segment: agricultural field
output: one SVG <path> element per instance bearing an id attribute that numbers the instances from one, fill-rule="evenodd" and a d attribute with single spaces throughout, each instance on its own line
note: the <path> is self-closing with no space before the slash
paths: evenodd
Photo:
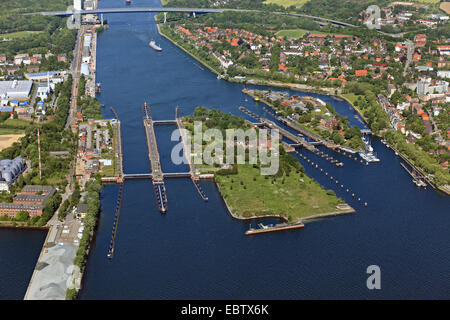
<path id="1" fill-rule="evenodd" d="M 4 128 L 0 129 L 0 151 L 11 146 L 13 143 L 19 141 L 19 139 L 25 136 L 24 132 L 19 130 L 11 129 L 2 129 Z"/>
<path id="2" fill-rule="evenodd" d="M 265 3 L 275 4 L 280 5 L 286 7 L 294 6 L 298 8 L 300 8 L 309 0 L 266 0 Z"/>
<path id="3" fill-rule="evenodd" d="M 450 2 L 442 2 L 440 5 L 440 9 L 441 9 L 447 13 L 448 14 L 450 14 Z"/>

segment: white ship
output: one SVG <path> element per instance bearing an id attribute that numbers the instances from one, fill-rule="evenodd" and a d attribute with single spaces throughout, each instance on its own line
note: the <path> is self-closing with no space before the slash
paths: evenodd
<path id="1" fill-rule="evenodd" d="M 381 160 L 377 158 L 373 151 L 373 149 L 371 145 L 370 146 L 370 141 L 364 137 L 362 137 L 362 141 L 364 142 L 365 146 L 365 151 L 363 152 L 359 152 L 360 157 L 367 162 L 378 162 Z"/>
<path id="2" fill-rule="evenodd" d="M 156 44 L 154 40 L 152 40 L 151 42 L 150 40 L 149 46 L 153 49 L 157 51 L 162 51 L 162 48 L 157 45 Z"/>

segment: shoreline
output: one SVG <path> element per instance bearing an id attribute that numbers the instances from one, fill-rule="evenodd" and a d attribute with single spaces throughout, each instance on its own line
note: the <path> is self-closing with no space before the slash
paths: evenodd
<path id="1" fill-rule="evenodd" d="M 232 78 L 225 79 L 222 74 L 210 66 L 201 59 L 178 44 L 171 38 L 167 35 L 162 32 L 160 28 L 159 23 L 156 23 L 157 29 L 159 34 L 163 37 L 182 50 L 186 53 L 211 71 L 216 75 L 220 76 L 222 78 L 219 80 L 224 80 L 231 83 L 240 83 L 256 85 L 277 87 L 314 93 L 322 94 L 330 96 L 336 96 L 335 91 L 339 88 L 318 88 L 306 85 L 307 84 L 286 83 L 273 80 L 267 80 L 251 79 L 240 81 L 240 79 L 236 79 Z M 155 21 L 157 21 L 156 16 L 155 17 Z"/>
<path id="2" fill-rule="evenodd" d="M 221 76 L 221 74 L 215 70 L 202 60 L 178 44 L 172 39 L 168 36 L 161 32 L 160 28 L 159 23 L 156 23 L 157 29 L 159 34 L 166 39 L 193 58 L 197 61 L 201 63 L 202 65 L 206 67 L 215 74 L 219 76 Z M 157 21 L 156 16 L 155 14 L 155 21 Z"/>
<path id="3" fill-rule="evenodd" d="M 335 96 L 343 99 L 350 104 L 355 111 L 360 115 L 366 125 L 369 127 L 367 120 L 360 109 L 355 106 L 352 102 L 341 93 L 341 94 Z"/>
<path id="4" fill-rule="evenodd" d="M 235 220 L 245 221 L 257 219 L 263 219 L 268 218 L 279 219 L 285 221 L 279 225 L 276 225 L 267 229 L 261 229 L 261 231 L 257 231 L 260 229 L 249 230 L 245 233 L 248 235 L 259 233 L 264 233 L 268 232 L 277 231 L 289 230 L 299 228 L 303 228 L 305 222 L 312 222 L 319 219 L 326 218 L 334 217 L 342 215 L 356 213 L 356 210 L 352 207 L 349 204 L 345 203 L 349 208 L 341 211 L 334 211 L 332 212 L 315 214 L 311 216 L 298 218 L 297 221 L 291 222 L 289 223 L 287 218 L 279 215 L 267 215 L 246 217 L 242 217 L 234 213 L 229 206 L 226 200 L 223 196 L 221 192 L 220 188 L 216 181 L 214 181 L 216 186 L 219 191 L 220 196 L 228 211 L 232 218 L 237 219 Z M 247 232 L 250 231 L 250 233 Z"/>
<path id="5" fill-rule="evenodd" d="M 45 226 L 19 225 L 14 226 L 12 220 L 10 224 L 5 223 L 3 223 L 7 221 L 4 221 L 0 222 L 0 229 L 29 229 L 44 230 L 48 230 L 51 228 L 46 226 Z"/>

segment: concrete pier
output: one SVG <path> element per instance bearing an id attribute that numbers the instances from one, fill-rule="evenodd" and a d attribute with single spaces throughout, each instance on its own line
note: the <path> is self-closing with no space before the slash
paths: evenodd
<path id="1" fill-rule="evenodd" d="M 153 121 L 150 108 L 145 102 L 142 108 L 143 112 L 143 122 L 145 131 L 148 150 L 148 155 L 151 167 L 153 184 L 154 186 L 155 195 L 157 200 L 158 209 L 164 214 L 167 210 L 167 200 L 166 191 L 164 183 L 164 177 L 161 166 L 159 153 L 155 134 L 154 129 Z"/>

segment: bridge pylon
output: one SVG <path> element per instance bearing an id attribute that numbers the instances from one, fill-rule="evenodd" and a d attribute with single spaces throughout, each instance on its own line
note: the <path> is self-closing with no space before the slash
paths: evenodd
<path id="1" fill-rule="evenodd" d="M 167 12 L 164 12 L 164 23 L 168 22 L 167 21 Z"/>

